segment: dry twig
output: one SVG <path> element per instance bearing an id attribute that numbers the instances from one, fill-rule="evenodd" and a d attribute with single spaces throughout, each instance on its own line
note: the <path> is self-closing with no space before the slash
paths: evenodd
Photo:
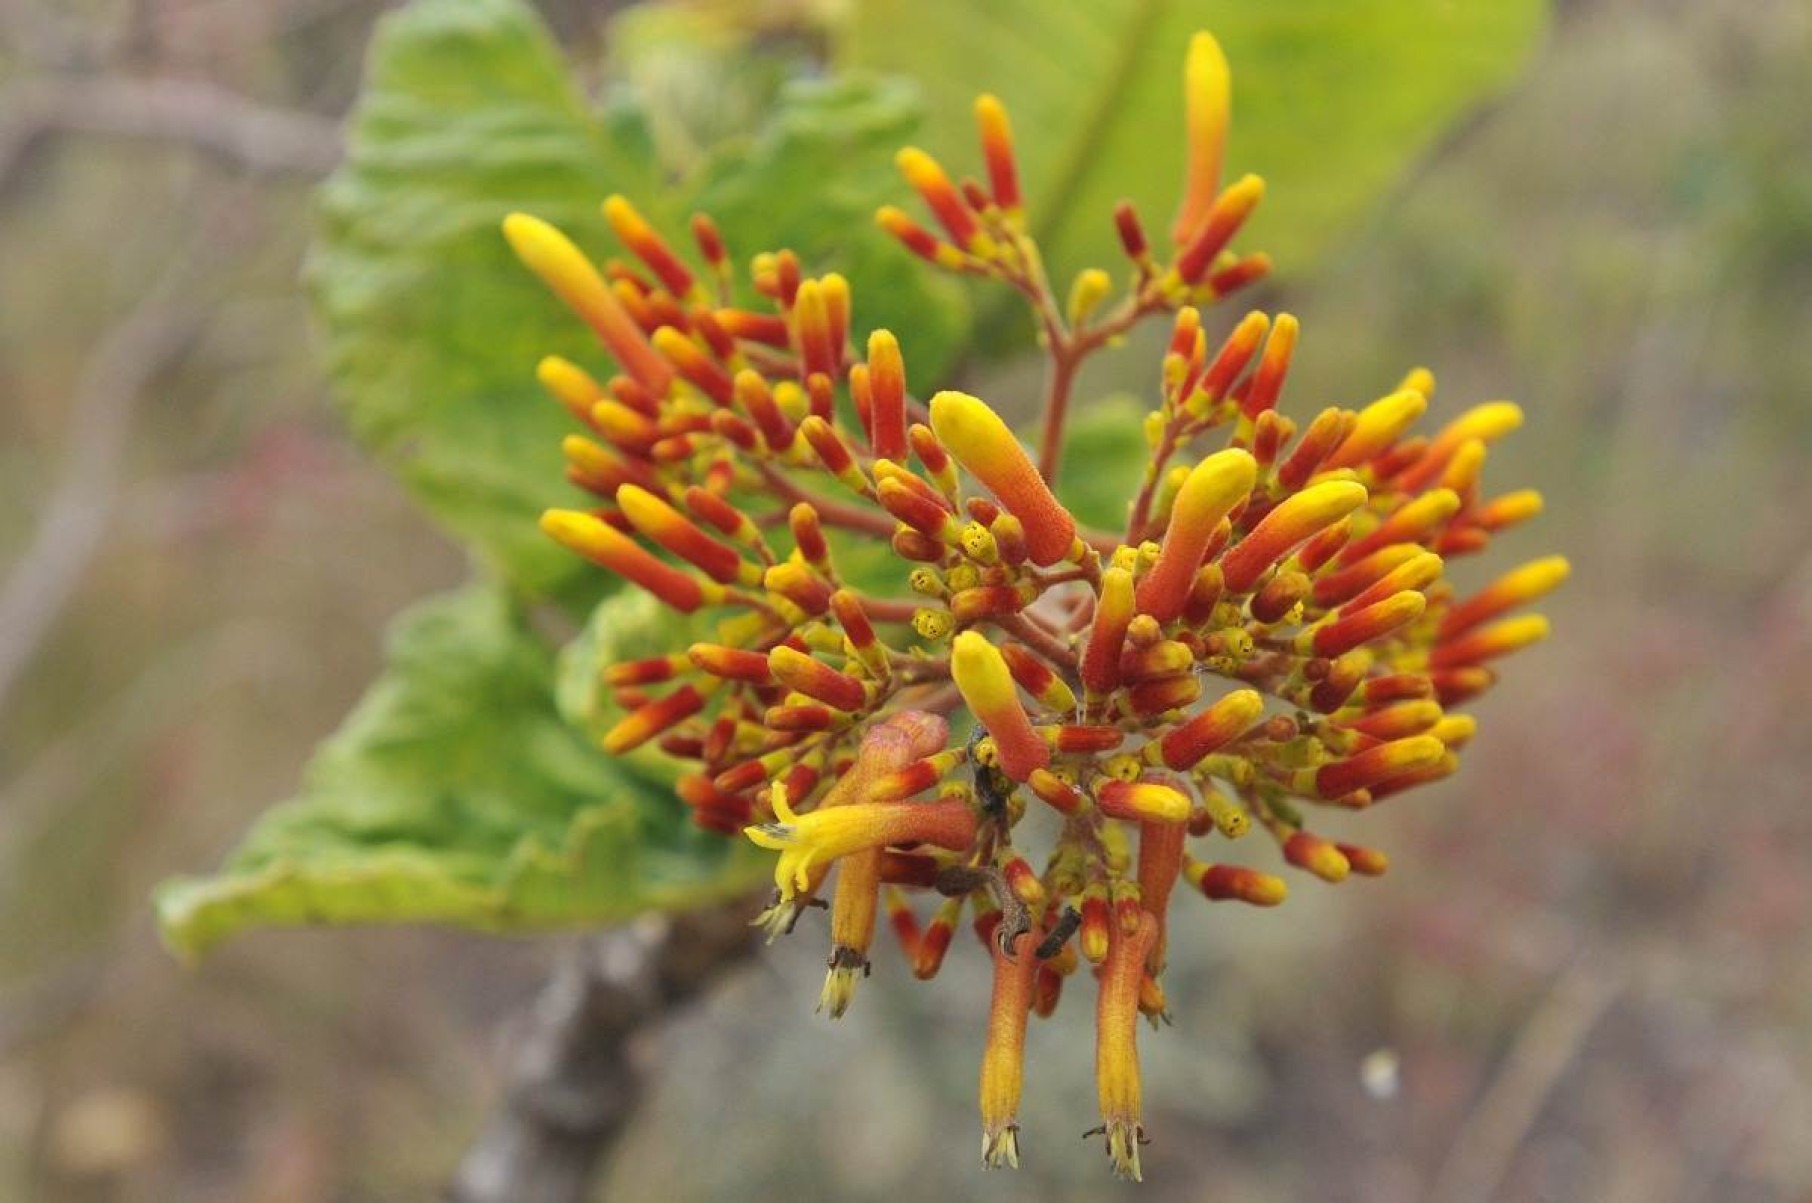
<path id="1" fill-rule="evenodd" d="M 634 1055 L 637 1039 L 707 988 L 754 950 L 748 907 L 737 905 L 664 920 L 653 919 L 607 933 L 583 945 L 559 967 L 530 1011 L 522 1017 L 510 1049 L 504 1098 L 462 1163 L 447 1195 L 453 1203 L 578 1203 L 589 1198 L 593 1177 L 604 1155 L 627 1126 L 640 1099 L 644 1083 Z"/>

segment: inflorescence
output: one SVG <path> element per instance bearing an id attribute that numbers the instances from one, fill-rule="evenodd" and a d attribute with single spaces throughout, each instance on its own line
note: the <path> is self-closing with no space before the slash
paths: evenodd
<path id="1" fill-rule="evenodd" d="M 515 253 L 598 334 L 620 371 L 603 383 L 567 359 L 544 359 L 538 377 L 586 430 L 565 440 L 568 479 L 602 499 L 597 509 L 550 509 L 541 525 L 551 537 L 680 611 L 724 610 L 713 639 L 604 668 L 604 681 L 626 713 L 602 739 L 613 754 L 651 743 L 689 767 L 676 789 L 697 824 L 776 851 L 776 894 L 759 923 L 784 934 L 828 889 L 832 951 L 819 1007 L 837 1017 L 851 1004 L 883 912 L 919 978 L 934 977 L 966 909 L 994 965 L 980 1089 L 985 1164 L 1014 1166 L 1027 1016 L 1048 1015 L 1085 961 L 1096 977 L 1099 1127 L 1116 1173 L 1137 1179 L 1143 1138 L 1135 1023 L 1163 1018 L 1170 898 L 1180 885 L 1211 900 L 1274 907 L 1287 893 L 1282 877 L 1223 858 L 1254 827 L 1275 841 L 1284 862 L 1328 882 L 1384 873 L 1384 854 L 1311 832 L 1304 805 L 1354 811 L 1452 773 L 1476 722 L 1451 710 L 1493 685 L 1491 662 L 1546 635 L 1543 617 L 1506 614 L 1554 589 L 1568 572 L 1558 556 L 1530 562 L 1461 599 L 1444 566 L 1540 511 L 1536 492 L 1482 493 L 1486 449 L 1523 420 L 1510 402 L 1479 404 L 1428 436 L 1411 434 L 1435 387 L 1424 368 L 1358 411 L 1330 405 L 1301 426 L 1275 409 L 1299 334 L 1294 317 L 1249 312 L 1216 342 L 1201 312 L 1269 272 L 1269 257 L 1228 249 L 1265 190 L 1257 175 L 1220 184 L 1230 85 L 1219 45 L 1199 33 L 1186 56 L 1186 184 L 1166 251 L 1154 246 L 1129 203 L 1112 214 L 1131 270 L 1124 290 L 1102 269 L 1084 270 L 1060 302 L 1027 229 L 1007 112 L 991 95 L 976 102 L 987 182 L 958 181 L 916 147 L 896 160 L 942 233 L 890 205 L 877 221 L 906 248 L 942 270 L 1003 282 L 1030 304 L 1050 366 L 1037 460 L 988 403 L 955 390 L 916 400 L 896 334 L 877 329 L 854 351 L 850 285 L 835 273 L 810 278 L 789 250 L 754 256 L 751 305 L 740 304 L 730 255 L 708 216 L 692 218 L 699 272 L 621 196 L 604 202 L 604 218 L 638 262 L 596 266 L 557 229 L 521 213 L 503 225 Z M 1092 353 L 1159 313 L 1174 314 L 1157 406 L 1144 421 L 1151 454 L 1119 534 L 1081 528 L 1053 489 L 1077 366 Z M 846 576 L 835 550 L 855 540 L 890 547 L 891 572 Z"/>

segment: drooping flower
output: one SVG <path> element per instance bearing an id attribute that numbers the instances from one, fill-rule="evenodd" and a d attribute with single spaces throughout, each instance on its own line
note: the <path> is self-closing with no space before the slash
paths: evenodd
<path id="1" fill-rule="evenodd" d="M 1228 857 L 1255 827 L 1276 845 L 1276 862 L 1330 883 L 1383 874 L 1384 854 L 1314 833 L 1306 808 L 1362 809 L 1454 772 L 1477 723 L 1454 710 L 1495 683 L 1495 661 L 1547 634 L 1540 616 L 1515 613 L 1565 580 L 1563 559 L 1540 558 L 1463 597 L 1447 578 L 1448 561 L 1488 550 L 1494 535 L 1540 512 L 1533 491 L 1486 495 L 1481 474 L 1490 446 L 1523 420 L 1508 401 L 1473 406 L 1427 437 L 1412 433 L 1434 394 L 1433 374 L 1419 367 L 1359 410 L 1330 405 L 1302 424 L 1277 410 L 1301 330 L 1291 315 L 1244 314 L 1217 343 L 1203 312 L 1269 271 L 1267 256 L 1230 250 L 1265 191 L 1256 175 L 1221 184 L 1230 91 L 1225 60 L 1205 33 L 1188 48 L 1186 177 L 1167 252 L 1154 246 L 1130 204 L 1112 214 L 1131 272 L 1123 294 L 1100 268 L 1081 272 L 1061 304 L 1028 228 L 1008 113 L 993 96 L 976 104 L 987 184 L 955 179 L 923 149 L 902 150 L 897 163 L 936 229 L 889 205 L 879 225 L 934 267 L 1003 283 L 1029 298 L 1052 364 L 1036 456 L 984 399 L 946 390 L 921 403 L 909 390 L 911 331 L 857 333 L 857 299 L 839 275 L 814 276 L 786 249 L 755 255 L 749 275 L 759 306 L 736 303 L 729 252 L 708 216 L 692 221 L 699 271 L 622 197 L 606 200 L 603 216 L 634 259 L 597 266 L 552 226 L 515 214 L 504 231 L 525 263 L 596 332 L 620 371 L 602 381 L 571 361 L 548 358 L 537 375 L 586 430 L 564 442 L 569 481 L 597 497 L 592 509 L 551 509 L 541 521 L 548 535 L 680 611 L 721 615 L 711 637 L 602 670 L 622 717 L 601 738 L 612 753 L 651 743 L 689 766 L 676 791 L 697 823 L 776 852 L 774 901 L 760 921 L 772 936 L 790 931 L 829 884 L 832 949 L 819 1007 L 835 1018 L 851 1004 L 883 913 L 918 978 L 935 977 L 966 910 L 995 967 L 980 1088 L 985 1165 L 1016 1165 L 1027 1018 L 1050 1013 L 1084 962 L 1095 967 L 1100 1128 L 1115 1173 L 1138 1178 L 1143 1129 L 1136 1019 L 1162 1017 L 1167 954 L 1189 932 L 1169 908 L 1176 892 L 1273 908 L 1289 893 L 1283 877 Z M 1146 433 L 1151 454 L 1119 532 L 1083 528 L 1062 502 L 1056 476 L 1077 365 L 1143 320 L 1173 315 Z M 890 548 L 892 572 L 849 572 L 838 549 L 854 538 Z M 1038 847 L 1021 820 L 1035 807 L 1053 812 L 1056 839 Z M 924 894 L 940 899 L 927 919 L 914 906 Z"/>

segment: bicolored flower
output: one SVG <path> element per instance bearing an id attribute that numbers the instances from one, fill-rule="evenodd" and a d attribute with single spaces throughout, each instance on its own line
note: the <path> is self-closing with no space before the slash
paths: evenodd
<path id="1" fill-rule="evenodd" d="M 1144 1139 L 1136 1021 L 1163 1016 L 1167 955 L 1190 931 L 1170 904 L 1177 895 L 1273 908 L 1287 899 L 1286 868 L 1332 885 L 1383 874 L 1385 854 L 1314 831 L 1316 810 L 1360 810 L 1453 773 L 1477 723 L 1456 709 L 1490 688 L 1503 658 L 1546 635 L 1546 619 L 1522 611 L 1566 579 L 1565 560 L 1543 557 L 1462 595 L 1448 569 L 1541 509 L 1535 493 L 1484 491 L 1488 449 L 1523 421 L 1510 402 L 1479 404 L 1420 436 L 1436 382 L 1418 367 L 1356 409 L 1328 405 L 1300 422 L 1280 407 L 1301 329 L 1290 314 L 1245 313 L 1211 336 L 1213 306 L 1270 270 L 1267 256 L 1234 248 L 1265 187 L 1255 175 L 1222 181 L 1231 90 L 1221 48 L 1205 33 L 1187 51 L 1185 179 L 1167 246 L 1156 244 L 1130 204 L 1112 214 L 1129 266 L 1123 292 L 1100 267 L 1057 289 L 1030 234 L 1008 113 L 993 96 L 976 104 L 987 182 L 957 181 L 924 149 L 902 150 L 897 164 L 929 218 L 886 207 L 879 225 L 936 268 L 1001 283 L 1032 300 L 1051 362 L 1040 447 L 1026 448 L 988 400 L 948 390 L 920 401 L 909 389 L 912 331 L 863 330 L 860 299 L 840 275 L 814 276 L 786 249 L 754 255 L 746 290 L 733 289 L 733 258 L 709 217 L 693 219 L 694 259 L 675 247 L 623 197 L 608 199 L 603 216 L 631 258 L 596 266 L 562 233 L 526 214 L 509 217 L 504 233 L 525 263 L 597 333 L 617 373 L 549 358 L 537 376 L 583 429 L 564 442 L 568 479 L 596 500 L 545 514 L 547 535 L 679 611 L 719 619 L 708 637 L 605 668 L 602 682 L 622 714 L 600 738 L 611 753 L 651 745 L 686 765 L 675 793 L 701 827 L 745 837 L 776 855 L 774 900 L 760 921 L 771 937 L 792 931 L 827 886 L 831 951 L 819 1007 L 834 1018 L 851 1006 L 884 914 L 917 978 L 935 977 L 967 912 L 994 968 L 980 1086 L 984 1163 L 1016 1166 L 1026 1026 L 1056 1008 L 1079 968 L 1095 967 L 1099 1131 L 1115 1173 L 1137 1179 Z M 1086 529 L 1063 503 L 1057 472 L 1077 366 L 1141 322 L 1162 315 L 1172 322 L 1144 429 L 1151 452 L 1118 532 Z M 845 572 L 852 540 L 890 552 L 892 572 Z M 1253 831 L 1274 848 L 1267 868 L 1236 854 Z M 1048 808 L 1047 840 L 1021 820 Z"/>

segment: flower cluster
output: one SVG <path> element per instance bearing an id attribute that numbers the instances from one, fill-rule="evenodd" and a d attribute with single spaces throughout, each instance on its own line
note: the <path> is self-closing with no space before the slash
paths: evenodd
<path id="1" fill-rule="evenodd" d="M 1435 386 L 1422 368 L 1363 409 L 1330 406 L 1301 424 L 1276 410 L 1299 333 L 1293 317 L 1250 312 L 1213 339 L 1201 311 L 1268 272 L 1269 259 L 1228 249 L 1264 192 L 1257 176 L 1220 182 L 1230 91 L 1221 49 L 1204 33 L 1190 45 L 1185 74 L 1188 137 L 1184 192 L 1166 251 L 1155 247 L 1129 204 L 1113 215 L 1130 268 L 1122 290 L 1104 270 L 1083 271 L 1060 303 L 1027 230 L 1007 113 L 992 96 L 976 102 L 987 182 L 955 181 L 923 150 L 901 150 L 897 164 L 936 226 L 888 206 L 877 219 L 902 245 L 939 268 L 1002 282 L 1027 298 L 1051 364 L 1037 460 L 989 404 L 956 391 L 915 399 L 899 338 L 879 329 L 854 349 L 850 285 L 835 273 L 811 278 L 788 250 L 755 255 L 745 293 L 712 221 L 693 218 L 698 271 L 621 196 L 605 201 L 604 217 L 635 260 L 597 266 L 551 225 L 517 213 L 504 226 L 517 255 L 600 336 L 620 371 L 603 383 L 564 358 L 543 361 L 539 378 L 586 430 L 565 441 L 569 480 L 600 498 L 598 508 L 549 510 L 541 522 L 548 535 L 680 611 L 724 610 L 712 639 L 607 667 L 603 678 L 626 713 L 602 741 L 615 754 L 652 742 L 689 766 L 677 789 L 695 821 L 778 853 L 769 933 L 787 932 L 829 890 L 831 952 L 820 1007 L 837 1017 L 850 1005 L 883 913 L 920 979 L 934 976 L 966 911 L 995 966 L 980 1089 L 985 1163 L 1014 1164 L 1027 1016 L 1048 1014 L 1085 963 L 1096 978 L 1100 1131 L 1116 1172 L 1138 1178 L 1141 1119 L 1137 1018 L 1161 1019 L 1172 893 L 1272 907 L 1287 894 L 1282 877 L 1226 858 L 1253 829 L 1274 841 L 1285 863 L 1328 882 L 1385 871 L 1382 853 L 1314 834 L 1307 807 L 1357 810 L 1451 773 L 1476 724 L 1453 709 L 1493 684 L 1492 661 L 1546 635 L 1540 616 L 1505 616 L 1562 581 L 1565 561 L 1539 559 L 1462 598 L 1446 579 L 1446 560 L 1475 552 L 1541 507 L 1533 491 L 1486 496 L 1480 480 L 1489 445 L 1521 424 L 1518 407 L 1498 401 L 1464 411 L 1429 436 L 1411 434 Z M 1077 365 L 1144 318 L 1174 314 L 1157 404 L 1144 423 L 1151 454 L 1119 534 L 1081 528 L 1053 489 Z M 847 568 L 860 542 L 890 547 L 887 572 Z"/>

